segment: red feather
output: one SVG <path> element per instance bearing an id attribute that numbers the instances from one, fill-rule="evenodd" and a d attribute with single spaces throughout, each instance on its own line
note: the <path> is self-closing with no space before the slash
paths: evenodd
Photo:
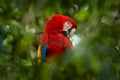
<path id="1" fill-rule="evenodd" d="M 72 27 L 72 28 L 76 28 L 77 26 L 77 24 L 70 18 L 66 16 L 59 14 L 55 14 L 57 15 L 54 15 L 51 19 L 46 22 L 45 28 L 45 32 L 41 38 L 40 41 L 40 43 L 44 43 L 47 44 L 47 54 L 46 52 L 47 56 L 47 57 L 56 56 L 62 56 L 64 53 L 65 48 L 69 48 L 72 49 L 72 43 L 67 37 L 62 34 L 63 25 L 66 21 L 70 21 L 73 26 Z"/>

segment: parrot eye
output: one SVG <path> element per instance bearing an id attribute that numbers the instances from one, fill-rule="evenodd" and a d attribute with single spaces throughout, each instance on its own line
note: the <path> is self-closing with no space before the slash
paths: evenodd
<path id="1" fill-rule="evenodd" d="M 72 23 L 68 21 L 68 24 L 70 24 Z"/>
<path id="2" fill-rule="evenodd" d="M 69 21 L 67 22 L 69 26 L 72 26 L 71 22 Z"/>

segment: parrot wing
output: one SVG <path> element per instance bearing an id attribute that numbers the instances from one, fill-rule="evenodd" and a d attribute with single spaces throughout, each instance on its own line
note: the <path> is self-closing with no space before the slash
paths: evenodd
<path id="1" fill-rule="evenodd" d="M 42 62 L 45 62 L 46 60 L 46 53 L 47 49 L 46 44 L 39 44 L 38 51 L 37 49 L 37 53 L 38 63 L 37 61 L 38 64 Z"/>

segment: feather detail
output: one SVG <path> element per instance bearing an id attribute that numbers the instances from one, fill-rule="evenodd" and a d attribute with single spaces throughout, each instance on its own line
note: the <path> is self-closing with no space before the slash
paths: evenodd
<path id="1" fill-rule="evenodd" d="M 46 60 L 46 50 L 47 52 L 46 44 L 41 44 L 38 46 L 37 56 L 38 60 L 37 63 L 40 64 L 41 62 L 45 62 Z"/>
<path id="2" fill-rule="evenodd" d="M 41 52 L 42 58 L 41 57 L 43 63 L 44 62 L 46 61 L 46 50 L 47 52 L 46 44 L 43 44 L 41 48 Z"/>
<path id="3" fill-rule="evenodd" d="M 38 61 L 37 62 L 38 64 L 41 63 L 41 45 L 38 46 L 37 55 Z"/>

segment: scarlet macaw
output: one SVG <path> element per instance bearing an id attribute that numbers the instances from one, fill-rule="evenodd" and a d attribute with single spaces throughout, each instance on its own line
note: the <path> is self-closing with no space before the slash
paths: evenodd
<path id="1" fill-rule="evenodd" d="M 52 16 L 51 19 L 50 19 L 46 22 L 45 29 L 45 30 L 41 38 L 40 39 L 40 44 L 38 50 L 38 63 L 43 62 L 45 62 L 47 58 L 54 57 L 62 57 L 69 48 L 71 50 L 73 48 L 72 43 L 69 38 L 69 35 L 74 33 L 76 28 L 77 28 L 77 26 L 76 22 L 72 20 L 72 19 L 67 16 L 65 16 L 60 14 L 56 14 Z"/>

